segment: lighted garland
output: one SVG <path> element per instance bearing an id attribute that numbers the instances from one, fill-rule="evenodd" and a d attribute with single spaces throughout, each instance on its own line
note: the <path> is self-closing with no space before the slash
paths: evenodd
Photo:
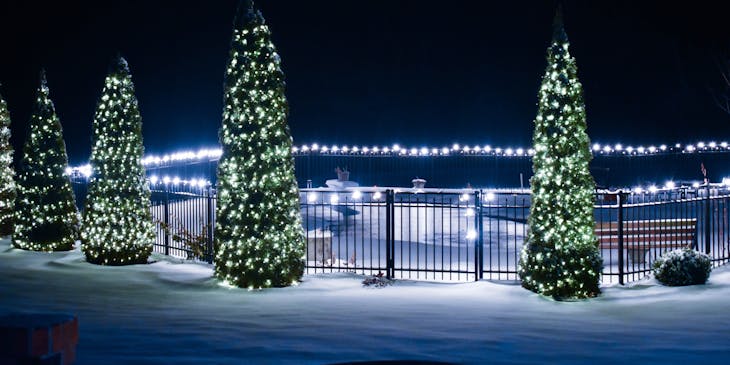
<path id="1" fill-rule="evenodd" d="M 524 287 L 540 294 L 560 299 L 593 297 L 600 293 L 599 283 L 602 261 L 593 230 L 594 226 L 593 209 L 595 183 L 589 171 L 589 163 L 592 158 L 589 139 L 586 130 L 586 117 L 581 85 L 578 80 L 576 63 L 568 50 L 569 44 L 559 12 L 555 20 L 553 39 L 547 53 L 548 64 L 539 93 L 539 107 L 535 122 L 533 145 L 535 152 L 533 163 L 534 175 L 531 180 L 532 195 L 526 243 L 521 253 L 519 273 Z"/>
<path id="2" fill-rule="evenodd" d="M 92 149 L 90 163 L 92 167 L 81 232 L 82 248 L 88 262 L 105 265 L 123 265 L 147 262 L 155 236 L 150 207 L 150 191 L 145 179 L 145 170 L 141 163 L 143 148 L 141 120 L 130 72 L 126 61 L 120 57 L 116 61 L 111 72 L 106 78 L 101 97 L 97 105 L 93 126 Z"/>
<path id="3" fill-rule="evenodd" d="M 30 130 L 25 142 L 22 159 L 18 170 L 17 185 L 17 196 L 15 204 L 15 226 L 12 241 L 15 247 L 28 250 L 43 251 L 71 250 L 78 236 L 78 213 L 69 177 L 65 173 L 68 160 L 60 122 L 50 98 L 45 76 L 42 71 L 34 110 L 30 119 Z"/>
<path id="4" fill-rule="evenodd" d="M 6 236 L 13 233 L 13 223 L 14 201 L 16 197 L 14 178 L 14 171 L 12 167 L 13 157 L 13 149 L 10 143 L 11 132 L 10 129 L 10 117 L 6 102 L 0 94 L 0 236 Z"/>
<path id="5" fill-rule="evenodd" d="M 223 123 L 220 132 L 222 154 L 218 167 L 218 196 L 215 232 L 216 247 L 215 266 L 216 276 L 232 285 L 249 288 L 286 286 L 298 281 L 303 273 L 305 246 L 300 214 L 298 188 L 296 183 L 292 153 L 292 141 L 287 123 L 288 108 L 285 92 L 284 74 L 281 70 L 279 57 L 271 40 L 270 33 L 261 13 L 253 8 L 253 1 L 243 1 L 237 14 L 225 80 Z"/>

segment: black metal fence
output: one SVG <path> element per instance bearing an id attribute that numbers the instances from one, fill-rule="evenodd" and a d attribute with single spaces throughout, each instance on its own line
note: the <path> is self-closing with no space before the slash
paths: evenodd
<path id="1" fill-rule="evenodd" d="M 307 242 L 306 269 L 308 273 L 348 271 L 364 274 L 383 273 L 395 278 L 447 281 L 494 280 L 516 280 L 519 255 L 526 238 L 530 199 L 529 191 L 519 190 L 355 188 L 346 190 L 302 189 L 300 195 L 302 222 Z M 651 270 L 652 264 L 662 253 L 683 246 L 690 246 L 710 255 L 715 266 L 730 262 L 727 236 L 730 223 L 727 211 L 730 199 L 723 187 L 701 187 L 653 191 L 597 193 L 594 214 L 604 265 L 602 281 L 624 283 L 639 280 Z M 153 191 L 153 213 L 158 229 L 155 252 L 213 262 L 213 229 L 215 221 L 215 195 L 211 189 L 191 186 L 169 187 Z"/>
<path id="2" fill-rule="evenodd" d="M 152 208 L 152 215 L 156 228 L 156 240 L 154 244 L 154 251 L 165 254 L 190 259 L 196 259 L 207 262 L 212 264 L 214 251 L 213 244 L 213 233 L 215 222 L 215 199 L 214 191 L 208 186 L 198 187 L 183 185 L 166 185 L 161 189 L 152 190 L 151 198 Z"/>

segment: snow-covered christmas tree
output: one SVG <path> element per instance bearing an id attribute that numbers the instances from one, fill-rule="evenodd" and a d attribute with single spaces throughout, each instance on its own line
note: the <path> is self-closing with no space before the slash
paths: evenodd
<path id="1" fill-rule="evenodd" d="M 115 60 L 110 73 L 106 78 L 93 123 L 92 148 L 90 163 L 92 167 L 81 230 L 82 248 L 87 260 L 92 263 L 106 265 L 123 265 L 147 262 L 155 236 L 150 209 L 150 191 L 145 179 L 145 170 L 141 163 L 143 147 L 141 118 L 129 69 L 126 60 L 120 57 Z"/>
<path id="2" fill-rule="evenodd" d="M 43 251 L 71 250 L 78 236 L 78 213 L 71 184 L 65 170 L 68 165 L 68 160 L 60 122 L 55 112 L 54 105 L 49 96 L 49 88 L 43 71 L 37 93 L 35 107 L 30 119 L 30 129 L 24 146 L 22 159 L 18 169 L 17 184 L 17 196 L 15 204 L 15 226 L 12 240 L 15 247 L 28 250 Z"/>
<path id="3" fill-rule="evenodd" d="M 14 177 L 14 171 L 12 167 L 13 157 L 13 149 L 10 140 L 11 133 L 10 128 L 10 117 L 6 102 L 0 94 L 0 236 L 6 236 L 13 233 L 13 227 L 14 201 L 16 197 Z"/>
<path id="4" fill-rule="evenodd" d="M 555 19 L 552 43 L 547 52 L 548 64 L 539 93 L 539 104 L 532 143 L 536 154 L 533 159 L 533 176 L 531 180 L 532 200 L 528 223 L 529 227 L 526 243 L 521 254 L 519 273 L 524 287 L 540 294 L 562 299 L 592 297 L 600 294 L 599 279 L 602 262 L 593 230 L 594 224 L 593 209 L 595 184 L 589 170 L 589 163 L 591 159 L 590 143 L 586 130 L 586 115 L 582 93 L 582 86 L 578 80 L 575 59 L 569 54 L 569 42 L 563 26 L 560 8 Z"/>
<path id="5" fill-rule="evenodd" d="M 238 287 L 254 288 L 287 286 L 299 280 L 303 273 L 305 245 L 299 207 L 299 197 L 291 152 L 292 142 L 287 122 L 288 106 L 285 96 L 285 83 L 279 57 L 273 44 L 269 30 L 260 11 L 255 10 L 252 1 L 242 1 L 236 18 L 225 80 L 223 123 L 219 137 L 224 151 L 218 166 L 218 197 L 215 233 L 216 246 L 215 269 L 216 276 Z"/>

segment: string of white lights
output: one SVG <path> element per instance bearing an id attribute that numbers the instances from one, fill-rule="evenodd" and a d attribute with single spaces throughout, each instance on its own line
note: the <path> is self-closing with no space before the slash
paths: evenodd
<path id="1" fill-rule="evenodd" d="M 170 176 L 168 175 L 160 176 L 152 174 L 147 179 L 151 186 L 166 185 L 179 186 L 179 185 L 203 188 L 207 187 L 211 185 L 211 181 L 201 178 L 183 179 L 178 176 Z M 77 167 L 67 167 L 65 171 L 67 175 L 80 176 L 87 178 L 91 176 L 92 172 L 91 165 L 87 164 Z"/>
<path id="2" fill-rule="evenodd" d="M 526 157 L 533 156 L 535 152 L 533 148 L 494 147 L 487 145 L 466 145 L 454 144 L 450 147 L 402 147 L 398 144 L 382 147 L 375 146 L 321 145 L 314 143 L 292 147 L 292 154 L 297 155 L 379 155 L 402 156 L 429 156 L 474 155 L 509 157 Z M 594 155 L 611 155 L 644 156 L 664 154 L 716 152 L 730 152 L 730 144 L 726 142 L 699 142 L 694 144 L 675 144 L 671 146 L 664 144 L 646 146 L 642 145 L 636 146 L 619 144 L 607 144 L 593 143 L 592 150 Z M 197 151 L 187 150 L 161 155 L 149 155 L 142 158 L 142 165 L 149 167 L 167 166 L 181 162 L 191 162 L 218 161 L 223 151 L 219 148 L 205 148 Z M 67 168 L 67 173 L 90 176 L 91 172 L 90 164 Z"/>
<path id="3" fill-rule="evenodd" d="M 203 188 L 211 185 L 211 182 L 209 180 L 192 178 L 188 180 L 182 179 L 177 176 L 171 177 L 167 175 L 160 177 L 156 175 L 151 175 L 148 179 L 151 185 L 174 185 L 172 186 L 185 185 L 195 187 Z"/>

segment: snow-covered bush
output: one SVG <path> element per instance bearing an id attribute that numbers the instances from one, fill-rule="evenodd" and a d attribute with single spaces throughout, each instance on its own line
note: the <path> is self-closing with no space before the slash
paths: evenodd
<path id="1" fill-rule="evenodd" d="M 703 253 L 688 248 L 684 248 L 665 253 L 653 263 L 654 274 L 657 280 L 663 284 L 669 286 L 681 286 L 703 284 L 708 280 L 711 270 L 711 260 L 709 256 Z"/>

